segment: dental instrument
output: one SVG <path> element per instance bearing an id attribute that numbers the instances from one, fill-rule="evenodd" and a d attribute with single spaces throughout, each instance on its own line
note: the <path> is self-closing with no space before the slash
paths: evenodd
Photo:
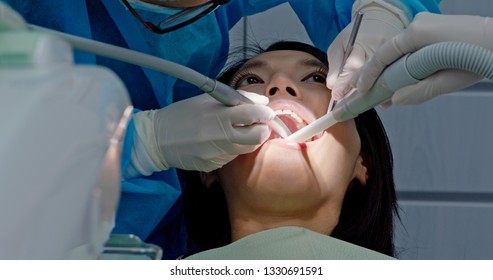
<path id="1" fill-rule="evenodd" d="M 348 40 L 346 47 L 344 51 L 344 55 L 339 69 L 339 76 L 342 72 L 345 64 L 349 56 L 350 55 L 354 45 L 356 37 L 358 33 L 360 26 L 364 13 L 360 11 L 356 14 L 356 18 L 349 37 Z M 337 102 L 331 97 L 328 108 L 328 111 L 331 112 L 336 104 Z"/>
<path id="2" fill-rule="evenodd" d="M 141 66 L 167 74 L 192 84 L 198 87 L 226 106 L 234 106 L 242 104 L 256 104 L 251 100 L 244 96 L 234 89 L 216 80 L 210 78 L 192 69 L 170 61 L 150 55 L 125 48 L 77 36 L 72 35 L 46 28 L 35 25 L 27 24 L 30 30 L 36 31 L 57 36 L 69 42 L 75 49 L 88 52 Z M 284 123 L 277 117 L 270 121 L 266 124 L 280 136 L 284 138 L 290 135 L 291 133 Z"/>
<path id="3" fill-rule="evenodd" d="M 414 84 L 438 71 L 446 69 L 456 69 L 468 71 L 479 75 L 488 79 L 493 80 L 493 51 L 472 44 L 461 42 L 443 42 L 427 46 L 411 54 L 406 55 L 387 67 L 377 80 L 372 88 L 365 94 L 361 94 L 355 91 L 348 96 L 338 102 L 332 111 L 287 137 L 286 139 L 298 142 L 303 142 L 311 138 L 315 135 L 327 129 L 336 123 L 354 118 L 360 114 L 390 99 L 395 91 L 403 87 Z"/>

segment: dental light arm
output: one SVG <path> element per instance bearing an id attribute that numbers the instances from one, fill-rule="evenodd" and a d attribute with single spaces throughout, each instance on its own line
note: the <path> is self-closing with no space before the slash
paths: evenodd
<path id="1" fill-rule="evenodd" d="M 442 42 L 425 47 L 411 54 L 406 55 L 387 67 L 377 80 L 372 88 L 365 94 L 361 94 L 356 91 L 338 102 L 333 111 L 298 131 L 286 138 L 294 141 L 301 142 L 306 141 L 318 133 L 341 121 L 349 120 L 390 99 L 395 91 L 403 87 L 414 84 L 438 71 L 446 69 L 459 69 L 474 73 L 488 79 L 493 80 L 493 51 L 472 44 L 460 42 Z"/>

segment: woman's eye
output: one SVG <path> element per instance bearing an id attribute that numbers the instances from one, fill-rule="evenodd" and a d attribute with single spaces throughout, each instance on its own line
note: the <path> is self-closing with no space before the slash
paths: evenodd
<path id="1" fill-rule="evenodd" d="M 324 75 L 318 74 L 314 74 L 309 76 L 303 81 L 305 81 L 319 83 L 327 84 L 326 83 L 326 77 Z"/>
<path id="2" fill-rule="evenodd" d="M 243 78 L 237 83 L 237 87 L 242 87 L 247 86 L 253 84 L 258 84 L 262 82 L 263 81 L 259 78 L 255 76 L 248 76 Z"/>

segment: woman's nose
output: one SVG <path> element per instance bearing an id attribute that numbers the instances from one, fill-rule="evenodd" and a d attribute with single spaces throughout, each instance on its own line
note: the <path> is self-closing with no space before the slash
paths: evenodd
<path id="1" fill-rule="evenodd" d="M 278 75 L 273 78 L 266 89 L 265 95 L 270 98 L 276 97 L 293 98 L 302 98 L 299 90 L 295 83 L 289 78 L 284 76 Z"/>

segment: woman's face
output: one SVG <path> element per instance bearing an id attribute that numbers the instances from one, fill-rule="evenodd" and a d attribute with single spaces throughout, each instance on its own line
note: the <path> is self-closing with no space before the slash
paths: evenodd
<path id="1" fill-rule="evenodd" d="M 360 139 L 353 120 L 336 124 L 315 140 L 304 143 L 294 143 L 281 139 L 275 134 L 255 152 L 239 156 L 212 175 L 213 180 L 217 177 L 224 189 L 230 210 L 243 211 L 260 211 L 274 215 L 281 215 L 291 213 L 307 213 L 306 210 L 321 209 L 325 211 L 336 211 L 338 217 L 345 192 L 353 179 L 358 179 L 364 184 L 366 180 L 366 170 L 360 156 Z M 270 99 L 269 105 L 290 128 L 301 127 L 326 114 L 331 94 L 325 83 L 327 72 L 326 66 L 309 53 L 288 50 L 267 52 L 259 55 L 250 60 L 235 74 L 232 84 L 235 88 L 264 95 Z"/>

